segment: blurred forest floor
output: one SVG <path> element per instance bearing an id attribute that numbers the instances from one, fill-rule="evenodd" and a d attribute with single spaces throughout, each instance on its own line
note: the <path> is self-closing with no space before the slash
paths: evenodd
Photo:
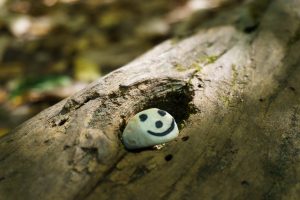
<path id="1" fill-rule="evenodd" d="M 64 98 L 83 88 L 89 83 L 134 59 L 155 45 L 169 38 L 175 38 L 189 33 L 190 29 L 183 21 L 191 18 L 192 14 L 202 9 L 217 7 L 223 1 L 217 0 L 179 0 L 169 1 L 153 0 L 149 1 L 137 0 L 43 0 L 39 1 L 29 0 L 0 0 L 0 137 L 27 119 Z"/>

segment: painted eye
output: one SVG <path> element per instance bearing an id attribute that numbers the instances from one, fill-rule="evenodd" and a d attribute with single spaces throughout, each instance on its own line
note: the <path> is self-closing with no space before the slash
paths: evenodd
<path id="1" fill-rule="evenodd" d="M 156 121 L 155 124 L 156 128 L 161 128 L 163 125 L 162 121 Z"/>
<path id="2" fill-rule="evenodd" d="M 159 110 L 157 111 L 160 116 L 165 116 L 166 114 L 166 112 L 162 110 Z"/>
<path id="3" fill-rule="evenodd" d="M 151 108 L 138 113 L 132 118 L 129 121 L 123 132 L 122 136 L 122 140 L 124 144 L 127 149 L 136 149 L 143 148 L 165 143 L 170 141 L 174 139 L 178 136 L 179 132 L 177 125 L 174 119 L 170 114 L 165 111 L 155 108 Z M 157 113 L 160 115 L 158 117 Z"/>
<path id="4" fill-rule="evenodd" d="M 147 120 L 148 116 L 146 114 L 143 114 L 139 115 L 140 122 L 141 121 L 143 122 Z"/>

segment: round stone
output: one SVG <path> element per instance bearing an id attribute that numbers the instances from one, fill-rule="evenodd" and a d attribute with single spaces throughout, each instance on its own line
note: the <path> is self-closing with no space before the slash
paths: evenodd
<path id="1" fill-rule="evenodd" d="M 127 149 L 138 149 L 152 146 L 165 143 L 170 141 L 174 139 L 178 136 L 179 132 L 177 125 L 174 118 L 166 111 L 155 108 L 151 108 L 146 110 L 145 110 L 138 113 L 133 117 L 129 120 L 123 132 L 122 136 L 122 140 L 124 144 Z"/>

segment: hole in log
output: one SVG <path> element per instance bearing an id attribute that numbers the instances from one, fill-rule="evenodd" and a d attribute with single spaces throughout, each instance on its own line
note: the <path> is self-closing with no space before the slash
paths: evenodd
<path id="1" fill-rule="evenodd" d="M 66 150 L 70 148 L 72 146 L 66 145 L 64 145 L 63 150 Z"/>
<path id="2" fill-rule="evenodd" d="M 173 91 L 168 93 L 162 97 L 155 97 L 151 99 L 149 99 L 147 103 L 145 105 L 140 111 L 151 108 L 159 108 L 159 109 L 167 111 L 169 113 L 174 117 L 179 129 L 183 128 L 184 121 L 187 120 L 190 114 L 195 113 L 195 108 L 191 102 L 193 98 L 193 92 L 191 92 L 187 86 L 178 91 Z"/>
<path id="3" fill-rule="evenodd" d="M 250 184 L 248 181 L 244 180 L 242 182 L 241 180 L 241 185 L 244 186 L 249 186 Z"/>
<path id="4" fill-rule="evenodd" d="M 49 144 L 50 143 L 50 139 L 48 139 L 44 141 L 44 144 Z"/>
<path id="5" fill-rule="evenodd" d="M 129 89 L 122 91 L 122 97 L 128 98 L 127 94 L 130 93 L 129 98 L 134 97 L 134 101 L 130 102 L 130 104 L 127 104 L 120 116 L 121 118 L 119 126 L 119 137 L 121 141 L 123 132 L 129 120 L 137 113 L 150 108 L 156 108 L 167 111 L 169 113 L 173 116 L 180 131 L 184 127 L 185 121 L 189 118 L 190 114 L 194 114 L 197 110 L 195 106 L 192 102 L 194 95 L 194 91 L 193 86 L 188 84 L 184 81 L 174 80 L 160 80 L 154 81 L 150 81 L 144 82 Z M 136 150 L 127 150 L 131 152 L 138 152 L 146 150 L 150 150 L 154 148 L 149 147 Z M 135 90 L 136 87 L 139 90 Z"/>
<path id="6" fill-rule="evenodd" d="M 293 87 L 291 86 L 290 85 L 289 89 L 294 92 L 295 91 L 297 90 Z"/>
<path id="7" fill-rule="evenodd" d="M 91 147 L 92 148 L 82 147 L 81 148 L 83 151 L 88 153 L 91 154 L 97 155 L 97 148 Z"/>
<path id="8" fill-rule="evenodd" d="M 173 159 L 173 155 L 169 154 L 166 156 L 165 155 L 165 159 L 167 162 L 172 160 Z"/>
<path id="9" fill-rule="evenodd" d="M 252 33 L 252 32 L 256 31 L 259 25 L 260 24 L 256 24 L 249 26 L 245 27 L 243 31 L 248 34 Z"/>
<path id="10" fill-rule="evenodd" d="M 189 115 L 195 113 L 196 109 L 192 101 L 194 95 L 194 91 L 187 85 L 181 87 L 182 88 L 164 93 L 163 95 L 159 95 L 151 98 L 143 97 L 147 98 L 140 103 L 136 103 L 137 108 L 133 108 L 134 112 L 131 113 L 131 117 L 125 115 L 121 116 L 122 118 L 120 125 L 120 129 L 121 133 L 122 133 L 126 126 L 129 119 L 133 116 L 137 113 L 144 110 L 151 108 L 158 108 L 166 111 L 171 114 L 174 118 L 178 126 L 179 130 L 183 128 L 184 122 L 188 119 Z M 145 92 L 149 94 L 154 93 L 151 91 Z"/>
<path id="11" fill-rule="evenodd" d="M 187 141 L 189 138 L 189 136 L 185 136 L 180 139 L 183 141 Z"/>

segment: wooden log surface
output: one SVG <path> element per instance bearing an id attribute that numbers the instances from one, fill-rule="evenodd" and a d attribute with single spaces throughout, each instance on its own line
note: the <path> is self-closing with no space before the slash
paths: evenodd
<path id="1" fill-rule="evenodd" d="M 118 199 L 296 199 L 300 197 L 300 67 L 300 0 L 281 0 L 267 1 L 263 0 L 250 3 L 220 12 L 200 24 L 196 34 L 183 39 L 173 39 L 165 42 L 129 64 L 107 75 L 80 92 L 47 109 L 23 124 L 6 136 L 0 139 L 0 199 Z M 164 109 L 173 114 L 180 127 L 180 136 L 160 150 L 150 149 L 130 152 L 125 149 L 120 140 L 120 136 L 129 118 L 139 111 L 152 107 Z"/>

